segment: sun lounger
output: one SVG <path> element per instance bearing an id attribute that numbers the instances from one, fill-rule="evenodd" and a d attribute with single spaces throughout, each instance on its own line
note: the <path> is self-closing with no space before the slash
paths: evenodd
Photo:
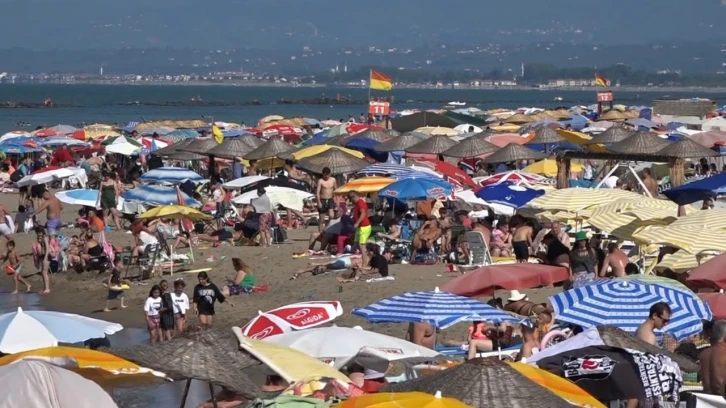
<path id="1" fill-rule="evenodd" d="M 468 245 L 470 254 L 469 265 L 481 266 L 490 265 L 493 263 L 489 249 L 482 233 L 477 231 L 468 231 L 465 235 Z"/>

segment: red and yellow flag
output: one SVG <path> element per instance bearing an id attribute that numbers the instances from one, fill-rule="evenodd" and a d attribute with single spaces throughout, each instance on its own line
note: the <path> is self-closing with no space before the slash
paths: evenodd
<path id="1" fill-rule="evenodd" d="M 609 86 L 611 82 L 601 75 L 597 73 L 595 73 L 595 82 L 596 86 L 605 87 Z"/>
<path id="2" fill-rule="evenodd" d="M 392 79 L 391 77 L 376 71 L 370 69 L 370 89 L 389 91 L 392 89 Z"/>

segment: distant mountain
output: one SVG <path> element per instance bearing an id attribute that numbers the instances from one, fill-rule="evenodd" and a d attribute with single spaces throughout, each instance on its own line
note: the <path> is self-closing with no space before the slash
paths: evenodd
<path id="1" fill-rule="evenodd" d="M 252 48 L 259 49 L 299 49 L 304 46 L 331 48 L 355 46 L 404 47 L 445 44 L 458 45 L 490 43 L 507 45 L 537 42 L 563 42 L 581 44 L 644 44 L 661 41 L 690 42 L 707 40 L 720 41 L 726 37 L 726 8 L 720 0 L 639 0 L 635 1 L 559 0 L 548 1 L 520 0 L 499 1 L 461 0 L 449 3 L 433 0 L 171 0 L 135 0 L 113 1 L 83 0 L 0 0 L 0 48 L 20 47 L 38 50 L 63 49 L 163 48 L 228 49 Z"/>
<path id="2" fill-rule="evenodd" d="M 622 64 L 637 70 L 714 74 L 726 70 L 726 47 L 711 41 L 685 44 L 666 43 L 627 46 L 583 45 L 550 42 L 524 45 L 499 46 L 490 45 L 393 48 L 357 47 L 292 50 L 239 49 L 213 50 L 163 48 L 102 50 L 56 50 L 36 51 L 20 48 L 0 50 L 0 72 L 29 73 L 98 73 L 102 67 L 106 75 L 133 74 L 206 74 L 213 72 L 251 72 L 258 74 L 301 76 L 318 74 L 338 67 L 339 74 L 356 71 L 363 67 L 376 67 L 394 76 L 402 70 L 420 70 L 430 72 L 488 72 L 495 69 L 504 71 L 509 77 L 521 76 L 521 64 L 546 64 L 562 68 L 583 67 L 595 68 Z"/>

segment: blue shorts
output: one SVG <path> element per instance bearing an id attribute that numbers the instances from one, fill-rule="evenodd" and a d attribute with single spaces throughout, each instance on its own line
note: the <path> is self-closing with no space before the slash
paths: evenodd
<path id="1" fill-rule="evenodd" d="M 46 228 L 49 235 L 57 235 L 58 231 L 59 231 L 63 224 L 62 219 L 60 218 L 54 218 L 56 219 L 51 219 L 47 220 L 46 224 Z"/>

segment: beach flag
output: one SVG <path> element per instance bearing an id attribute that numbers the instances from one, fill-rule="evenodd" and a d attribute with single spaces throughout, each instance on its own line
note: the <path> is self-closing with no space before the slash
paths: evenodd
<path id="1" fill-rule="evenodd" d="M 597 73 L 595 73 L 595 82 L 596 86 L 605 87 L 609 86 L 611 82 L 601 75 Z"/>
<path id="2" fill-rule="evenodd" d="M 215 141 L 219 144 L 220 144 L 224 141 L 224 136 L 220 129 L 213 122 L 212 127 L 212 133 Z"/>
<path id="3" fill-rule="evenodd" d="M 376 71 L 370 69 L 370 89 L 389 91 L 392 89 L 392 79 L 391 77 Z"/>

